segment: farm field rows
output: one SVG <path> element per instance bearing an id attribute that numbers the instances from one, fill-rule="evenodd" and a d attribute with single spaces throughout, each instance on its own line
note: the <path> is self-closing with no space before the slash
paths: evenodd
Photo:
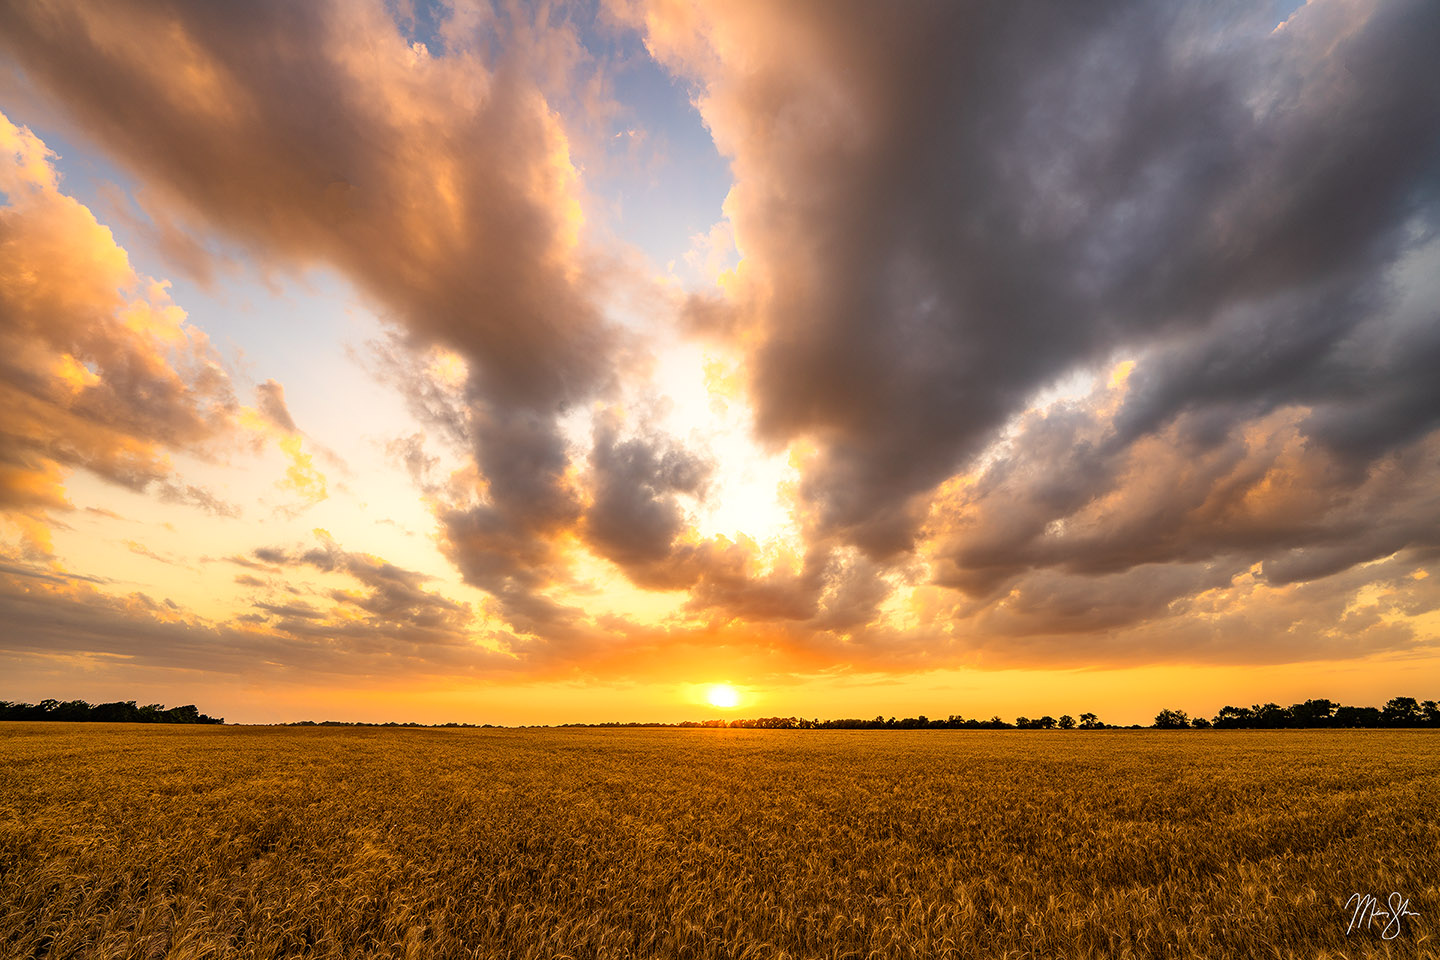
<path id="1" fill-rule="evenodd" d="M 31 958 L 212 957 L 618 958 L 1329 957 L 1433 956 L 1440 897 L 1440 737 L 1429 731 L 1164 732 L 625 730 L 451 730 L 217 727 L 7 723 L 0 735 L 0 955 Z M 1396 939 L 1382 937 L 1386 917 L 1350 930 L 1352 893 L 1409 899 Z"/>

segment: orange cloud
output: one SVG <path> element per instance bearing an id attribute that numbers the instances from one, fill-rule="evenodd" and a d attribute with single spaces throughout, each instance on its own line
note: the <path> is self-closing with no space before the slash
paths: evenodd
<path id="1" fill-rule="evenodd" d="M 34 134 L 0 115 L 0 188 L 9 200 L 0 210 L 0 378 L 0 404 L 7 410 L 0 436 L 5 462 L 0 467 L 0 504 L 34 550 L 46 551 L 42 513 L 67 507 L 63 483 L 68 470 L 81 467 L 136 490 L 172 477 L 167 451 L 203 452 L 232 422 L 236 408 L 228 378 L 203 332 L 187 324 L 184 312 L 169 301 L 165 285 L 139 277 L 109 231 L 81 204 L 61 192 L 47 149 Z"/>

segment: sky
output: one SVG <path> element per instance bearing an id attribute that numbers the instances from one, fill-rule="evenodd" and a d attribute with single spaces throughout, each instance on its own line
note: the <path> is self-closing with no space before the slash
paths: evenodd
<path id="1" fill-rule="evenodd" d="M 1145 723 L 1163 706 L 1210 716 L 1225 704 L 1436 697 L 1440 671 L 1440 6 L 1428 0 L 1145 3 L 598 0 L 594 2 L 10 0 L 0 13 L 0 698 L 190 703 L 239 723 L 331 719 L 520 724 L 753 716 L 1078 715 Z"/>

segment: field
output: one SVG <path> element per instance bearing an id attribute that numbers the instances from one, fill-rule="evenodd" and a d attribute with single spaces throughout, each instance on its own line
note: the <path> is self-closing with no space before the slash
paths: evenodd
<path id="1" fill-rule="evenodd" d="M 321 729 L 9 723 L 0 728 L 0 956 L 33 958 L 198 957 L 625 958 L 1434 957 L 1440 910 L 1440 737 L 1429 731 L 1169 732 Z M 1386 915 L 1352 925 L 1355 892 L 1410 900 L 1395 939 L 1385 939 Z"/>

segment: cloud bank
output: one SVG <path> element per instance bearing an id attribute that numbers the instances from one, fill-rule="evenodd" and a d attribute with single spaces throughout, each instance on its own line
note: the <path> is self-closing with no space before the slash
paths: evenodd
<path id="1" fill-rule="evenodd" d="M 612 3 L 603 22 L 639 33 L 653 58 L 684 83 L 734 178 L 719 235 L 733 236 L 741 261 L 715 289 L 646 290 L 632 251 L 605 249 L 572 141 L 591 121 L 574 110 L 606 76 L 588 66 L 577 21 L 525 10 L 447 9 L 424 40 L 379 3 L 18 2 L 0 9 L 0 45 L 72 124 L 136 177 L 167 228 L 223 238 L 276 269 L 334 268 L 375 304 L 393 331 L 376 365 L 464 465 L 445 478 L 419 432 L 388 443 L 437 519 L 435 543 L 461 577 L 494 600 L 482 613 L 421 588 L 418 576 L 330 544 L 314 555 L 256 549 L 251 562 L 343 572 L 360 586 L 325 598 L 355 615 L 351 629 L 313 599 L 256 601 L 243 636 L 325 637 L 332 649 L 369 651 L 373 632 L 429 639 L 496 669 L 606 674 L 687 668 L 705 653 L 767 675 L 826 670 L 911 671 L 952 664 L 1101 666 L 1141 662 L 1280 662 L 1430 651 L 1440 536 L 1440 238 L 1440 9 L 1425 0 L 1307 3 L 1278 27 L 1247 6 L 1145 4 Z M 24 518 L 63 506 L 62 471 L 79 466 L 140 489 L 167 476 L 162 451 L 202 449 L 238 410 L 230 385 L 161 288 L 140 289 L 108 231 L 58 191 L 34 136 L 10 126 L 0 229 L 8 420 L 0 457 L 0 509 Z M 612 314 L 616 289 L 639 290 L 658 323 L 736 356 L 756 445 L 791 453 L 793 543 L 701 535 L 695 518 L 728 465 L 623 404 L 645 387 L 649 345 Z M 277 381 L 256 389 L 257 416 L 291 459 L 290 487 L 309 504 L 326 498 Z M 679 597 L 660 621 L 590 610 L 595 565 L 627 589 Z M 75 319 L 43 327 L 38 310 Z"/>

